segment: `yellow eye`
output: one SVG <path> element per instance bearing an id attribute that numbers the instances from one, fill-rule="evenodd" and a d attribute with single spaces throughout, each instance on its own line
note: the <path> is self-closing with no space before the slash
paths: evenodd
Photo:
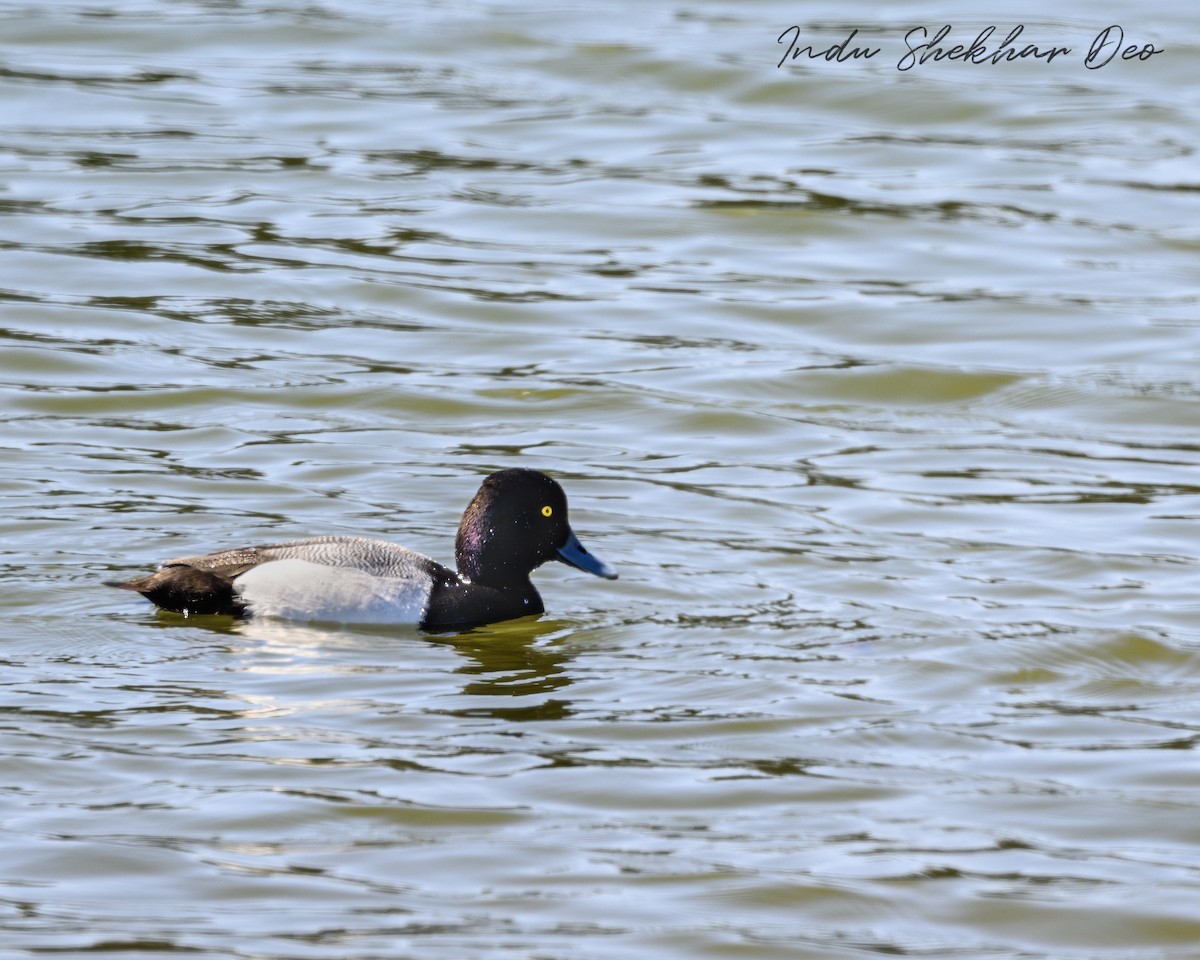
<path id="1" fill-rule="evenodd" d="M 553 513 L 553 509 L 550 505 L 546 505 L 541 508 L 541 514 L 545 517 L 550 517 Z"/>

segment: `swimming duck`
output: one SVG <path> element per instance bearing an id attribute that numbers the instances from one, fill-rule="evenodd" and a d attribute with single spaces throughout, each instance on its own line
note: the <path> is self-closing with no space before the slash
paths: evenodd
<path id="1" fill-rule="evenodd" d="M 617 579 L 617 571 L 585 550 L 568 523 L 567 499 L 560 485 L 544 473 L 528 469 L 507 469 L 487 476 L 460 521 L 455 548 L 457 572 L 415 551 L 384 541 L 355 536 L 323 536 L 167 560 L 155 574 L 123 582 L 107 581 L 108 585 L 139 592 L 162 608 L 187 614 L 249 615 L 354 623 L 414 623 L 432 631 L 465 628 L 544 612 L 543 601 L 530 579 L 531 572 L 549 560 L 557 560 L 605 579 Z"/>

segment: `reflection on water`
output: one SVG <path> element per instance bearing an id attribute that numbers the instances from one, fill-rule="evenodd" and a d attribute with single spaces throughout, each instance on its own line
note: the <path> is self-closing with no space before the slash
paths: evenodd
<path id="1" fill-rule="evenodd" d="M 454 707 L 444 710 L 449 715 L 487 717 L 502 721 L 560 720 L 571 713 L 570 703 L 561 697 L 571 682 L 568 667 L 575 656 L 564 642 L 580 627 L 576 622 L 546 618 L 525 618 L 477 628 L 458 634 L 422 634 L 410 630 L 412 642 L 432 644 L 455 653 L 459 660 L 448 676 L 461 680 Z M 263 644 L 277 657 L 291 657 L 297 666 L 314 660 L 314 672 L 340 671 L 335 652 L 361 644 L 367 649 L 392 650 L 398 628 L 354 626 L 352 635 L 334 626 L 308 626 L 282 621 L 252 621 L 243 625 L 227 617 L 183 617 L 162 612 L 156 616 L 223 632 L 233 629 L 246 640 L 246 653 Z M 331 653 L 330 630 L 336 631 L 339 638 Z"/>
<path id="2" fill-rule="evenodd" d="M 470 679 L 463 687 L 463 696 L 505 698 L 484 705 L 452 710 L 455 715 L 485 716 L 501 721 L 530 721 L 563 719 L 571 714 L 570 702 L 562 698 L 571 681 L 567 668 L 572 658 L 566 648 L 555 644 L 554 636 L 563 637 L 570 635 L 574 626 L 563 622 L 543 621 L 532 631 L 522 623 L 519 635 L 510 628 L 496 627 L 475 631 L 451 642 L 455 651 L 468 661 L 455 672 Z M 512 705 L 511 700 L 521 701 L 520 705 Z"/>
<path id="3" fill-rule="evenodd" d="M 321 958 L 501 956 L 851 958 L 888 954 L 1069 960 L 1183 960 L 1199 940 L 1195 748 L 1200 732 L 1196 577 L 1197 421 L 1195 13 L 1176 4 L 1138 11 L 1072 8 L 1025 24 L 1029 37 L 1091 36 L 1113 21 L 1165 53 L 1088 72 L 1076 60 L 992 65 L 814 61 L 778 67 L 779 11 L 764 4 L 449 7 L 346 0 L 320 6 L 148 2 L 132 7 L 0 5 L 0 509 L 4 623 L 0 656 L 0 941 L 19 953 Z M 458 519 L 482 475 L 506 466 L 537 466 L 568 482 L 574 528 L 623 574 L 606 586 L 549 565 L 535 575 L 549 615 L 459 633 L 169 616 L 99 583 L 142 570 L 144 559 L 323 533 L 376 535 L 450 562 Z M 899 37 L 912 25 L 857 6 L 797 26 L 806 38 Z M 986 26 L 935 4 L 917 19 L 970 37 Z"/>

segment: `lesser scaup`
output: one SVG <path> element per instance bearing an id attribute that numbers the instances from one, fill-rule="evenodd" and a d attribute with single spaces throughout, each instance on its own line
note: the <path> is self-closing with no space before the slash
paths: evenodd
<path id="1" fill-rule="evenodd" d="M 159 571 L 147 577 L 107 585 L 138 591 L 163 609 L 192 614 L 260 615 L 294 619 L 365 623 L 414 623 L 431 630 L 463 628 L 544 612 L 543 601 L 529 578 L 534 569 L 554 559 L 609 580 L 618 578 L 615 570 L 586 551 L 569 525 L 566 495 L 558 483 L 543 473 L 527 469 L 507 469 L 488 476 L 464 512 L 455 542 L 456 572 L 419 553 L 389 542 L 354 536 L 324 536 L 164 561 Z"/>

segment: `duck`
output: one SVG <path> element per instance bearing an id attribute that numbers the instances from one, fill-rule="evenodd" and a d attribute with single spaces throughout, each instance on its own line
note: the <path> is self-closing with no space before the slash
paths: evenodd
<path id="1" fill-rule="evenodd" d="M 487 475 L 460 520 L 455 545 L 456 570 L 396 543 L 361 536 L 327 535 L 165 560 L 154 574 L 125 581 L 105 581 L 106 585 L 139 593 L 163 609 L 187 615 L 219 615 L 349 623 L 415 624 L 427 631 L 460 630 L 545 612 L 543 602 L 529 575 L 544 563 L 555 560 L 604 579 L 617 580 L 618 571 L 586 550 L 569 524 L 567 498 L 560 484 L 542 471 L 514 467 Z"/>

